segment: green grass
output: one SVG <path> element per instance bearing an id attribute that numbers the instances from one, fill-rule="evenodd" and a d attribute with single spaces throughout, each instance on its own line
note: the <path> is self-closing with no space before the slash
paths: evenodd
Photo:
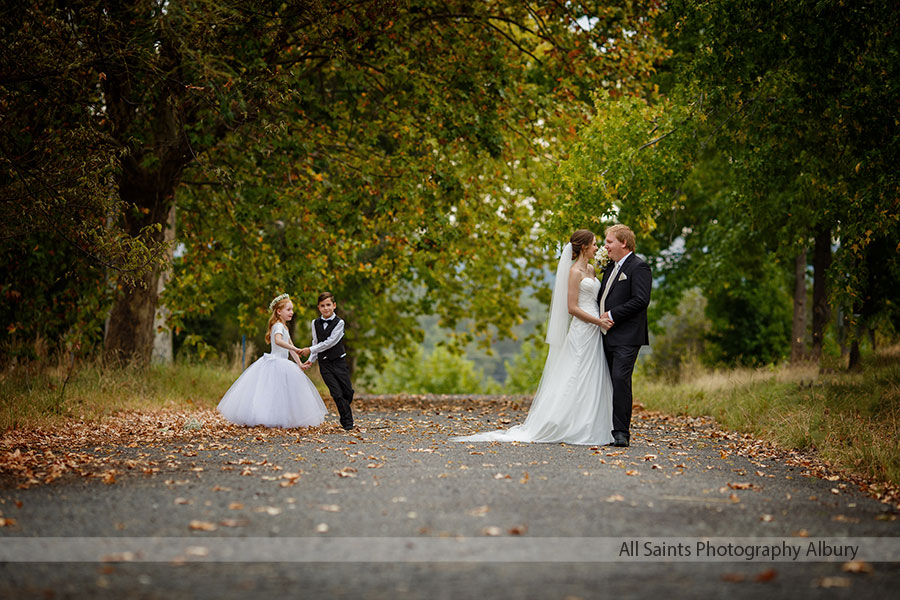
<path id="1" fill-rule="evenodd" d="M 8 368 L 0 372 L 0 431 L 21 427 L 38 426 L 71 419 L 96 420 L 120 410 L 173 408 L 214 407 L 241 372 L 238 363 L 208 362 L 178 362 L 168 365 L 154 365 L 146 367 L 126 366 L 113 367 L 91 362 L 76 365 L 70 372 L 65 364 L 48 366 L 46 362 Z M 314 368 L 306 372 L 323 395 L 327 395 L 327 389 Z"/>
<path id="2" fill-rule="evenodd" d="M 97 364 L 76 365 L 66 383 L 68 371 L 65 367 L 41 368 L 32 365 L 6 370 L 0 373 L 0 431 L 25 426 L 45 424 L 68 418 L 99 419 L 118 410 L 200 406 L 214 406 L 238 375 L 238 371 L 224 365 L 206 364 L 189 364 L 155 365 L 144 368 L 130 366 L 120 367 L 107 367 Z"/>
<path id="3" fill-rule="evenodd" d="M 819 456 L 840 468 L 900 486 L 900 347 L 893 347 L 867 358 L 860 372 L 837 371 L 820 374 L 816 365 L 751 370 L 747 369 L 695 373 L 682 382 L 673 385 L 657 381 L 639 380 L 635 382 L 635 399 L 649 409 L 674 414 L 711 416 L 726 428 L 770 440 L 783 447 L 817 452 Z"/>

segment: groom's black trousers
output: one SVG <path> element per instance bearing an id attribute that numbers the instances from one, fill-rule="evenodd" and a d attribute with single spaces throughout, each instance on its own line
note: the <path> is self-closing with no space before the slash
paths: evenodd
<path id="1" fill-rule="evenodd" d="M 611 378 L 613 393 L 613 431 L 613 435 L 620 434 L 630 440 L 630 425 L 633 401 L 632 392 L 632 376 L 637 357 L 641 346 L 620 345 L 612 346 L 604 344 L 604 350 Z"/>

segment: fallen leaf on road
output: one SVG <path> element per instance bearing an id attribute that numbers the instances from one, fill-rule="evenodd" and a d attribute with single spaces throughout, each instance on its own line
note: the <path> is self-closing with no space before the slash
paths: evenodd
<path id="1" fill-rule="evenodd" d="M 325 533 L 329 531 L 329 526 L 325 523 L 321 523 L 316 526 L 315 531 L 318 533 Z"/>
<path id="2" fill-rule="evenodd" d="M 850 579 L 846 577 L 825 577 L 816 581 L 816 583 L 819 587 L 826 588 L 846 588 L 850 587 L 851 583 Z"/>
<path id="3" fill-rule="evenodd" d="M 777 576 L 777 572 L 773 569 L 768 569 L 761 572 L 754 577 L 754 581 L 759 582 L 768 582 L 773 580 Z"/>
<path id="4" fill-rule="evenodd" d="M 136 556 L 133 552 L 123 552 L 121 553 L 116 553 L 105 555 L 101 558 L 101 561 L 106 562 L 129 562 L 135 560 Z"/>
<path id="5" fill-rule="evenodd" d="M 328 505 L 323 505 L 319 508 L 324 511 L 329 512 L 340 512 L 341 510 L 340 505 L 330 504 Z"/>
<path id="6" fill-rule="evenodd" d="M 832 521 L 840 522 L 859 523 L 861 519 L 853 517 L 848 517 L 842 514 L 837 514 L 832 517 Z"/>
<path id="7" fill-rule="evenodd" d="M 488 505 L 483 505 L 469 510 L 465 513 L 472 516 L 483 516 L 487 514 L 490 509 Z"/>
<path id="8" fill-rule="evenodd" d="M 264 506 L 260 507 L 253 508 L 254 512 L 264 512 L 271 516 L 276 516 L 281 514 L 282 510 L 281 508 L 270 506 Z"/>
<path id="9" fill-rule="evenodd" d="M 736 583 L 743 582 L 746 578 L 744 574 L 736 573 L 727 573 L 722 575 L 721 580 L 731 583 Z"/>
<path id="10" fill-rule="evenodd" d="M 527 525 L 517 525 L 512 527 L 508 530 L 508 534 L 513 535 L 524 535 L 527 531 Z"/>
<path id="11" fill-rule="evenodd" d="M 618 502 L 623 501 L 626 499 L 624 497 L 618 494 L 617 494 L 609 496 L 604 500 L 607 502 Z"/>
<path id="12" fill-rule="evenodd" d="M 190 530 L 209 531 L 214 531 L 217 529 L 217 525 L 214 523 L 203 521 L 196 520 L 192 520 L 189 525 Z"/>
<path id="13" fill-rule="evenodd" d="M 630 470 L 626 471 L 626 473 L 627 476 L 636 476 L 640 475 L 640 472 L 636 470 Z"/>
<path id="14" fill-rule="evenodd" d="M 249 521 L 245 519 L 223 519 L 220 524 L 225 527 L 239 527 L 247 525 Z"/>
<path id="15" fill-rule="evenodd" d="M 237 502 L 231 502 L 227 507 L 231 510 L 240 510 L 244 508 L 244 507 L 243 503 Z"/>
<path id="16" fill-rule="evenodd" d="M 754 489 L 757 487 L 753 483 L 743 482 L 736 482 L 734 483 L 728 483 L 728 487 L 732 489 L 741 490 Z"/>
<path id="17" fill-rule="evenodd" d="M 498 536 L 502 535 L 502 531 L 499 527 L 495 526 L 486 526 L 481 531 L 482 535 L 489 536 Z"/>
<path id="18" fill-rule="evenodd" d="M 871 573 L 875 571 L 871 564 L 863 561 L 850 561 L 842 564 L 841 570 L 845 572 L 856 573 Z"/>

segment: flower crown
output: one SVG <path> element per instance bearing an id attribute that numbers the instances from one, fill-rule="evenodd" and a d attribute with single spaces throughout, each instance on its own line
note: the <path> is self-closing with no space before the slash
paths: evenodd
<path id="1" fill-rule="evenodd" d="M 283 293 L 274 298 L 269 304 L 269 311 L 273 310 L 276 305 L 281 301 L 285 299 L 289 299 L 289 294 Z"/>

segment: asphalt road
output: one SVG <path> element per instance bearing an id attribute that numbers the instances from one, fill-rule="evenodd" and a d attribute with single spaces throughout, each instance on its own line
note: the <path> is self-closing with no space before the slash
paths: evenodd
<path id="1" fill-rule="evenodd" d="M 27 541 L 63 538 L 89 544 L 99 538 L 120 538 L 134 545 L 127 553 L 93 558 L 88 562 L 21 562 L 16 557 L 0 564 L 0 597 L 219 598 L 273 597 L 326 598 L 463 598 L 472 596 L 521 598 L 696 597 L 780 597 L 851 598 L 860 594 L 892 596 L 900 580 L 900 555 L 887 562 L 846 565 L 850 557 L 829 562 L 674 559 L 634 560 L 608 558 L 622 540 L 641 539 L 639 552 L 677 543 L 682 538 L 787 539 L 805 548 L 806 539 L 877 538 L 892 540 L 900 534 L 896 509 L 864 495 L 846 480 L 807 476 L 803 460 L 698 423 L 637 414 L 630 449 L 534 444 L 461 444 L 448 441 L 450 435 L 496 427 L 499 417 L 515 424 L 524 413 L 477 403 L 466 407 L 421 403 L 394 410 L 366 400 L 355 403 L 359 430 L 348 435 L 333 427 L 310 435 L 297 431 L 238 429 L 225 436 L 203 423 L 191 436 L 157 445 L 97 446 L 91 452 L 153 462 L 159 472 L 124 471 L 111 485 L 98 478 L 64 477 L 49 484 L 18 489 L 16 479 L 0 476 L 0 514 L 15 523 L 0 529 L 0 544 L 8 549 Z M 153 544 L 178 552 L 175 559 L 150 559 Z M 61 545 L 51 540 L 47 556 L 59 556 Z"/>

